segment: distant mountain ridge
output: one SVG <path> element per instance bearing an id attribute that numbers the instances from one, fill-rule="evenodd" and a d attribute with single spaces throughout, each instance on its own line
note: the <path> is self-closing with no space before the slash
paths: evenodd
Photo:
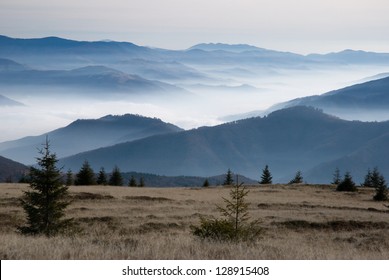
<path id="1" fill-rule="evenodd" d="M 76 170 L 81 166 L 82 162 L 86 159 L 96 168 L 103 166 L 108 170 L 117 165 L 125 171 L 147 172 L 172 176 L 184 175 L 197 176 L 208 176 L 222 173 L 229 168 L 236 172 L 252 178 L 258 178 L 263 167 L 268 164 L 276 180 L 284 180 L 286 176 L 293 176 L 297 170 L 307 171 L 318 165 L 347 157 L 365 146 L 369 142 L 379 139 L 389 132 L 389 122 L 375 123 L 353 122 L 339 119 L 312 108 L 298 106 L 281 110 L 274 112 L 263 118 L 253 118 L 234 122 L 212 127 L 207 127 L 166 135 L 160 135 L 87 152 L 61 159 L 61 164 Z M 389 170 L 389 163 L 378 158 L 363 162 L 364 167 L 374 166 L 381 161 L 380 170 Z M 310 177 L 311 182 L 323 182 L 323 174 L 327 174 L 326 184 L 332 177 L 332 173 L 336 166 L 332 166 L 332 170 L 322 170 L 321 177 Z"/>
<path id="2" fill-rule="evenodd" d="M 323 94 L 294 99 L 274 106 L 268 110 L 298 106 L 312 106 L 323 110 L 331 114 L 336 115 L 342 118 L 347 118 L 348 115 L 363 115 L 361 114 L 371 115 L 372 119 L 368 119 L 373 121 L 377 111 L 381 115 L 379 120 L 389 120 L 389 77 L 383 77 L 385 78 L 377 79 L 328 92 Z"/>
<path id="3" fill-rule="evenodd" d="M 29 70 L 29 68 L 12 60 L 8 59 L 0 58 L 0 73 L 2 72 L 21 71 L 25 70 Z"/>
<path id="4" fill-rule="evenodd" d="M 3 70 L 0 76 L 0 86 L 5 87 L 16 87 L 14 86 L 25 87 L 32 86 L 42 88 L 60 87 L 63 88 L 75 88 L 79 90 L 91 90 L 100 92 L 127 93 L 139 93 L 137 94 L 152 93 L 166 94 L 175 93 L 187 93 L 186 91 L 175 86 L 161 82 L 148 80 L 136 75 L 132 75 L 113 69 L 103 66 L 98 65 L 96 66 L 86 66 L 81 68 L 70 70 L 37 70 L 29 68 L 15 67 L 11 70 L 8 68 Z M 8 60 L 13 65 L 21 65 L 13 61 Z M 0 65 L 1 68 L 1 60 Z"/>
<path id="5" fill-rule="evenodd" d="M 0 182 L 7 182 L 5 181 L 12 182 L 16 182 L 27 173 L 29 169 L 28 167 L 17 162 L 11 160 L 7 158 L 0 156 Z"/>
<path id="6" fill-rule="evenodd" d="M 27 137 L 17 140 L 0 143 L 0 154 L 21 162 L 33 165 L 37 150 L 45 140 L 46 135 L 48 136 L 52 146 L 53 151 L 60 157 L 72 155 L 81 152 L 115 144 L 135 140 L 154 135 L 182 131 L 182 129 L 174 125 L 164 122 L 159 119 L 127 114 L 127 115 L 118 116 L 108 115 L 99 119 L 79 120 L 73 122 L 67 126 L 47 133 L 43 135 Z"/>
<path id="7" fill-rule="evenodd" d="M 106 58 L 110 57 L 110 60 L 125 56 L 129 59 L 142 59 L 160 61 L 195 62 L 202 64 L 217 63 L 222 58 L 226 61 L 238 63 L 240 62 L 260 64 L 262 63 L 269 64 L 269 62 L 290 64 L 291 62 L 310 63 L 314 62 L 364 64 L 373 62 L 380 64 L 389 62 L 389 54 L 349 50 L 345 50 L 338 53 L 301 55 L 293 53 L 271 50 L 243 44 L 230 45 L 221 43 L 199 44 L 193 46 L 186 50 L 177 51 L 139 46 L 129 42 L 103 41 L 78 41 L 54 37 L 26 39 L 21 39 L 4 36 L 0 36 L 0 56 L 15 60 L 20 57 L 24 59 L 33 59 L 32 55 L 57 56 L 57 60 L 62 57 L 66 57 L 66 61 L 71 57 L 76 63 L 82 63 L 83 58 L 95 60 L 94 63 L 106 64 L 107 60 L 103 60 L 102 53 Z M 216 51 L 225 51 L 224 55 Z M 285 60 L 283 63 L 281 59 Z"/>
<path id="8" fill-rule="evenodd" d="M 27 39 L 12 38 L 10 37 L 0 35 L 0 53 L 9 54 L 17 53 L 21 51 L 30 50 L 31 53 L 40 53 L 45 52 L 48 54 L 53 54 L 57 53 L 62 54 L 68 54 L 84 52 L 105 53 L 109 52 L 114 53 L 143 52 L 147 51 L 149 48 L 138 46 L 132 43 L 111 41 L 108 42 L 102 41 L 91 42 L 87 41 L 79 41 L 55 37 L 51 37 Z"/>
<path id="9" fill-rule="evenodd" d="M 192 46 L 187 50 L 192 50 L 197 49 L 207 51 L 221 51 L 234 52 L 241 53 L 239 52 L 254 51 L 267 51 L 266 49 L 260 48 L 253 46 L 245 44 L 238 44 L 230 45 L 232 44 L 214 43 L 203 43 Z"/>

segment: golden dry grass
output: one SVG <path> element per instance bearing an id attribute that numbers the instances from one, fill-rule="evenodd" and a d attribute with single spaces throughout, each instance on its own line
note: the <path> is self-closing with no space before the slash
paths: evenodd
<path id="1" fill-rule="evenodd" d="M 75 218 L 83 232 L 73 236 L 59 236 L 54 238 L 38 237 L 27 237 L 16 233 L 16 227 L 24 222 L 24 214 L 17 200 L 28 186 L 19 184 L 0 184 L 0 259 L 389 259 L 389 210 L 384 204 L 372 201 L 374 190 L 361 188 L 358 193 L 337 193 L 332 186 L 309 186 L 305 185 L 291 186 L 282 185 L 249 187 L 250 192 L 246 200 L 251 203 L 249 210 L 252 218 L 261 218 L 265 232 L 262 239 L 254 243 L 231 244 L 202 241 L 191 235 L 190 225 L 199 224 L 199 215 L 205 215 L 219 217 L 214 204 L 223 205 L 222 197 L 228 197 L 230 189 L 225 188 L 139 188 L 89 186 L 69 188 L 74 202 L 67 208 L 67 216 Z"/>

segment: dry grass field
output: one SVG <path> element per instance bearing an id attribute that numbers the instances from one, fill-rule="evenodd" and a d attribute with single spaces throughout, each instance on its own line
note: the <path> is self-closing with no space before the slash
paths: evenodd
<path id="1" fill-rule="evenodd" d="M 263 238 L 253 243 L 223 243 L 203 241 L 193 236 L 190 231 L 190 225 L 199 225 L 199 216 L 203 215 L 219 217 L 219 213 L 215 209 L 215 205 L 223 205 L 222 197 L 228 198 L 230 189 L 221 187 L 215 188 L 141 188 L 88 186 L 69 188 L 74 202 L 67 208 L 67 217 L 73 217 L 82 229 L 81 233 L 71 236 L 60 236 L 52 238 L 22 236 L 16 232 L 16 226 L 23 224 L 24 214 L 17 200 L 28 186 L 19 184 L 0 184 L 0 259 L 187 259 L 389 259 L 389 209 L 383 204 L 372 200 L 374 189 L 361 189 L 356 193 L 340 193 L 330 186 L 297 185 L 293 186 L 279 185 L 249 187 L 250 192 L 246 200 L 251 203 L 249 209 L 251 217 L 261 219 L 265 230 Z"/>

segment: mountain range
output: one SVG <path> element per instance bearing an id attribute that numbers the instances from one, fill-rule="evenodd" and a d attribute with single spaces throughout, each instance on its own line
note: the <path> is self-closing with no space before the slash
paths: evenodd
<path id="1" fill-rule="evenodd" d="M 52 37 L 32 39 L 22 39 L 0 36 L 0 56 L 17 61 L 21 59 L 27 64 L 51 66 L 61 64 L 69 66 L 79 64 L 109 64 L 122 62 L 127 60 L 136 59 L 161 62 L 166 61 L 184 63 L 201 64 L 205 65 L 222 63 L 232 63 L 236 65 L 248 64 L 261 65 L 291 65 L 291 63 L 342 63 L 361 64 L 372 63 L 387 64 L 389 60 L 389 54 L 349 50 L 336 53 L 303 55 L 287 52 L 276 51 L 242 44 L 238 45 L 219 44 L 199 44 L 184 50 L 169 50 L 139 46 L 129 42 L 99 41 L 91 42 L 70 40 L 56 37 Z M 46 57 L 46 61 L 40 61 L 41 57 Z"/>
<path id="2" fill-rule="evenodd" d="M 73 170 L 79 169 L 84 160 L 88 160 L 95 169 L 103 167 L 110 171 L 117 164 L 124 172 L 132 171 L 172 176 L 196 176 L 207 177 L 223 173 L 229 168 L 251 178 L 258 178 L 261 168 L 267 164 L 271 167 L 274 179 L 284 183 L 298 169 L 302 171 L 307 181 L 318 183 L 328 183 L 335 168 L 354 173 L 357 180 L 361 181 L 365 171 L 376 166 L 380 168 L 385 175 L 389 169 L 387 143 L 389 132 L 389 122 L 370 122 L 348 121 L 329 115 L 318 109 L 306 105 L 321 107 L 327 112 L 326 104 L 337 104 L 339 109 L 346 110 L 350 107 L 369 109 L 388 108 L 387 89 L 389 85 L 389 77 L 356 85 L 321 95 L 293 100 L 288 103 L 282 104 L 285 108 L 269 113 L 264 117 L 254 117 L 211 127 L 206 127 L 185 131 L 171 124 L 164 123 L 160 120 L 131 115 L 117 116 L 108 116 L 95 120 L 78 120 L 63 128 L 47 133 L 57 154 L 61 158 L 61 164 Z M 44 135 L 34 137 L 28 137 L 14 141 L 0 143 L 0 155 L 31 165 L 36 154 L 36 149 L 43 141 Z"/>
<path id="3" fill-rule="evenodd" d="M 377 166 L 385 173 L 389 168 L 385 150 L 380 154 L 380 149 L 387 149 L 383 146 L 389 133 L 389 122 L 372 123 L 355 121 L 347 121 L 328 115 L 317 109 L 301 106 L 297 106 L 273 112 L 267 116 L 247 119 L 212 127 L 207 127 L 170 134 L 158 135 L 78 154 L 61 160 L 61 164 L 76 171 L 86 159 L 95 168 L 105 167 L 108 171 L 117 165 L 124 171 L 147 172 L 172 176 L 182 175 L 203 176 L 210 176 L 214 174 L 220 174 L 230 168 L 236 172 L 252 178 L 258 178 L 263 167 L 268 163 L 276 181 L 282 181 L 299 170 L 306 174 L 306 180 L 317 183 L 327 183 L 332 179 L 331 175 L 336 167 L 347 170 L 356 172 L 356 179 L 361 180 L 367 168 Z M 319 175 L 314 175 L 316 166 L 323 166 Z M 351 155 L 358 160 L 358 164 L 347 160 Z M 378 157 L 365 157 L 366 151 Z"/>
<path id="4" fill-rule="evenodd" d="M 251 111 L 263 100 L 290 90 L 299 96 L 307 96 L 299 91 L 315 88 L 315 83 L 323 81 L 322 76 L 331 75 L 330 83 L 334 79 L 339 82 L 338 73 L 364 69 L 376 69 L 365 76 L 350 76 L 357 84 L 328 92 L 333 87 L 328 86 L 323 94 L 295 99 L 278 104 L 261 113 L 261 117 L 251 117 L 247 114 L 228 118 L 235 121 L 211 127 L 203 127 L 186 131 L 160 120 L 131 115 L 117 116 L 109 115 L 99 119 L 78 120 L 65 127 L 38 136 L 0 143 L 0 154 L 8 158 L 33 165 L 37 150 L 48 134 L 53 150 L 61 159 L 61 164 L 76 171 L 87 158 L 95 169 L 105 167 L 107 171 L 117 165 L 125 172 L 143 172 L 174 176 L 186 175 L 207 177 L 225 173 L 228 168 L 247 177 L 258 178 L 263 167 L 268 164 L 276 181 L 286 182 L 299 168 L 308 182 L 329 182 L 335 167 L 353 172 L 360 181 L 368 167 L 378 166 L 386 176 L 389 169 L 387 159 L 388 122 L 371 122 L 349 121 L 354 119 L 389 120 L 389 79 L 385 73 L 389 60 L 389 54 L 349 50 L 335 53 L 303 55 L 266 49 L 248 45 L 199 44 L 184 50 L 170 50 L 139 46 L 126 42 L 102 41 L 94 42 L 76 41 L 53 37 L 34 39 L 16 39 L 0 35 L 0 106 L 26 105 L 0 111 L 0 118 L 12 116 L 18 121 L 38 113 L 58 116 L 67 111 L 69 106 L 76 112 L 87 107 L 91 110 L 110 100 L 112 112 L 116 110 L 115 104 L 143 106 L 162 111 L 176 109 L 175 113 L 184 119 L 182 123 L 193 118 L 192 111 L 210 117 L 221 112 L 231 116 L 231 106 L 249 106 Z M 368 77 L 366 82 L 360 78 Z M 255 111 L 251 116 L 259 115 Z M 349 80 L 343 84 L 351 84 Z"/>
<path id="5" fill-rule="evenodd" d="M 34 164 L 38 149 L 42 146 L 47 135 L 51 143 L 53 151 L 57 154 L 57 157 L 63 157 L 98 148 L 113 145 L 119 143 L 136 140 L 158 134 L 172 133 L 182 131 L 182 129 L 174 125 L 164 122 L 159 119 L 127 114 L 127 115 L 118 116 L 108 115 L 99 119 L 81 119 L 74 122 L 65 127 L 54 130 L 43 135 L 26 137 L 21 139 L 0 143 L 0 154 L 22 163 L 27 164 Z"/>
<path id="6" fill-rule="evenodd" d="M 69 95 L 72 91 L 81 92 L 89 91 L 95 96 L 99 92 L 105 94 L 108 92 L 112 95 L 114 93 L 137 94 L 151 94 L 156 93 L 163 95 L 174 93 L 189 93 L 184 90 L 172 85 L 163 82 L 147 80 L 137 75 L 128 74 L 108 67 L 96 65 L 94 66 L 87 66 L 71 70 L 36 70 L 8 59 L 0 59 L 0 88 L 13 89 L 16 87 L 37 91 L 45 89 L 53 94 L 57 92 L 64 93 L 62 92 L 70 89 Z"/>
<path id="7" fill-rule="evenodd" d="M 376 121 L 389 120 L 389 79 L 388 74 L 382 73 L 373 77 L 369 77 L 367 81 L 343 88 L 335 90 L 319 95 L 315 95 L 299 98 L 276 104 L 265 110 L 259 110 L 236 115 L 226 116 L 224 119 L 228 121 L 264 115 L 280 109 L 297 106 L 305 106 L 318 108 L 329 114 L 334 115 L 343 119 L 361 119 L 369 121 Z"/>
<path id="8" fill-rule="evenodd" d="M 388 92 L 389 86 L 389 77 L 375 80 L 332 91 L 321 95 L 314 96 L 310 96 L 292 100 L 286 103 L 286 107 L 299 105 L 312 106 L 326 110 L 332 110 L 336 109 L 341 110 L 351 110 L 349 109 L 358 110 L 389 110 L 389 96 Z"/>

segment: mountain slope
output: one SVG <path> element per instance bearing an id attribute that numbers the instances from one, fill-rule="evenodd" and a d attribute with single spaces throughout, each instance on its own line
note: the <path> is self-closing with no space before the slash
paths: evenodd
<path id="1" fill-rule="evenodd" d="M 33 163 L 36 156 L 37 148 L 40 148 L 47 134 L 51 143 L 53 151 L 60 157 L 68 156 L 77 153 L 123 142 L 130 141 L 154 135 L 181 131 L 181 129 L 169 123 L 165 123 L 158 119 L 148 118 L 136 115 L 128 115 L 118 116 L 109 115 L 98 119 L 78 120 L 63 128 L 58 129 L 39 136 L 28 137 L 17 140 L 0 143 L 0 153 L 15 160 L 28 164 Z"/>
<path id="2" fill-rule="evenodd" d="M 141 47 L 131 43 L 126 42 L 104 41 L 91 42 L 85 41 L 78 41 L 54 37 L 26 39 L 12 38 L 5 36 L 0 36 L 0 53 L 6 55 L 19 54 L 23 53 L 26 55 L 35 55 L 44 54 L 49 55 L 56 54 L 60 55 L 75 54 L 84 54 L 88 55 L 97 54 L 118 54 L 141 53 L 147 52 L 149 49 L 145 47 Z"/>
<path id="3" fill-rule="evenodd" d="M 0 58 L 0 73 L 5 72 L 17 71 L 28 70 L 29 68 L 12 60 L 8 59 Z"/>
<path id="4" fill-rule="evenodd" d="M 329 62 L 347 64 L 387 64 L 389 61 L 389 53 L 381 53 L 369 52 L 358 50 L 353 50 L 347 49 L 349 50 L 344 50 L 340 52 L 330 53 L 322 55 L 318 54 L 312 54 L 307 56 L 308 58 L 313 59 L 319 62 Z"/>
<path id="5" fill-rule="evenodd" d="M 280 108 L 284 108 L 296 106 L 311 106 L 322 109 L 326 112 L 345 119 L 356 119 L 369 121 L 380 120 L 389 120 L 389 77 L 384 78 L 354 85 L 344 88 L 332 91 L 321 95 L 317 95 L 294 99 L 285 103 L 277 104 L 268 110 L 275 110 Z"/>
<path id="6" fill-rule="evenodd" d="M 342 173 L 349 171 L 357 184 L 362 183 L 366 174 L 368 169 L 372 170 L 375 167 L 379 167 L 379 170 L 384 174 L 386 178 L 389 176 L 389 161 L 387 160 L 389 157 L 389 150 L 388 146 L 389 140 L 389 132 L 379 137 L 373 139 L 364 144 L 358 149 L 351 153 L 331 161 L 323 163 L 308 170 L 307 171 L 305 176 L 308 181 L 313 180 L 319 180 L 323 182 L 329 182 L 337 166 Z"/>
<path id="7" fill-rule="evenodd" d="M 253 118 L 213 127 L 205 127 L 194 130 L 165 135 L 160 135 L 96 150 L 80 154 L 60 160 L 62 164 L 73 169 L 78 169 L 84 160 L 88 159 L 95 168 L 103 166 L 109 170 L 116 164 L 126 171 L 148 172 L 167 175 L 182 175 L 209 176 L 213 174 L 219 174 L 230 168 L 234 171 L 253 178 L 259 177 L 261 169 L 264 165 L 268 164 L 276 180 L 293 174 L 299 169 L 303 171 L 322 163 L 337 159 L 354 152 L 370 141 L 376 139 L 389 132 L 389 122 L 379 123 L 369 123 L 345 121 L 325 114 L 312 108 L 302 107 L 294 107 L 274 112 L 265 118 Z"/>
<path id="8" fill-rule="evenodd" d="M 6 182 L 4 181 L 14 182 L 18 181 L 22 176 L 28 172 L 28 167 L 25 166 L 17 162 L 11 160 L 4 157 L 0 156 L 0 182 Z"/>
<path id="9" fill-rule="evenodd" d="M 38 70 L 3 71 L 0 77 L 0 86 L 13 88 L 18 87 L 61 88 L 73 88 L 79 90 L 93 90 L 93 92 L 136 93 L 184 93 L 184 90 L 166 83 L 147 80 L 139 76 L 127 74 L 123 72 L 103 66 L 88 66 L 68 71 L 60 70 L 48 70 L 44 71 Z"/>
<path id="10" fill-rule="evenodd" d="M 2 95 L 0 95 L 0 107 L 3 106 L 23 106 L 23 104 L 21 103 L 6 97 Z"/>

